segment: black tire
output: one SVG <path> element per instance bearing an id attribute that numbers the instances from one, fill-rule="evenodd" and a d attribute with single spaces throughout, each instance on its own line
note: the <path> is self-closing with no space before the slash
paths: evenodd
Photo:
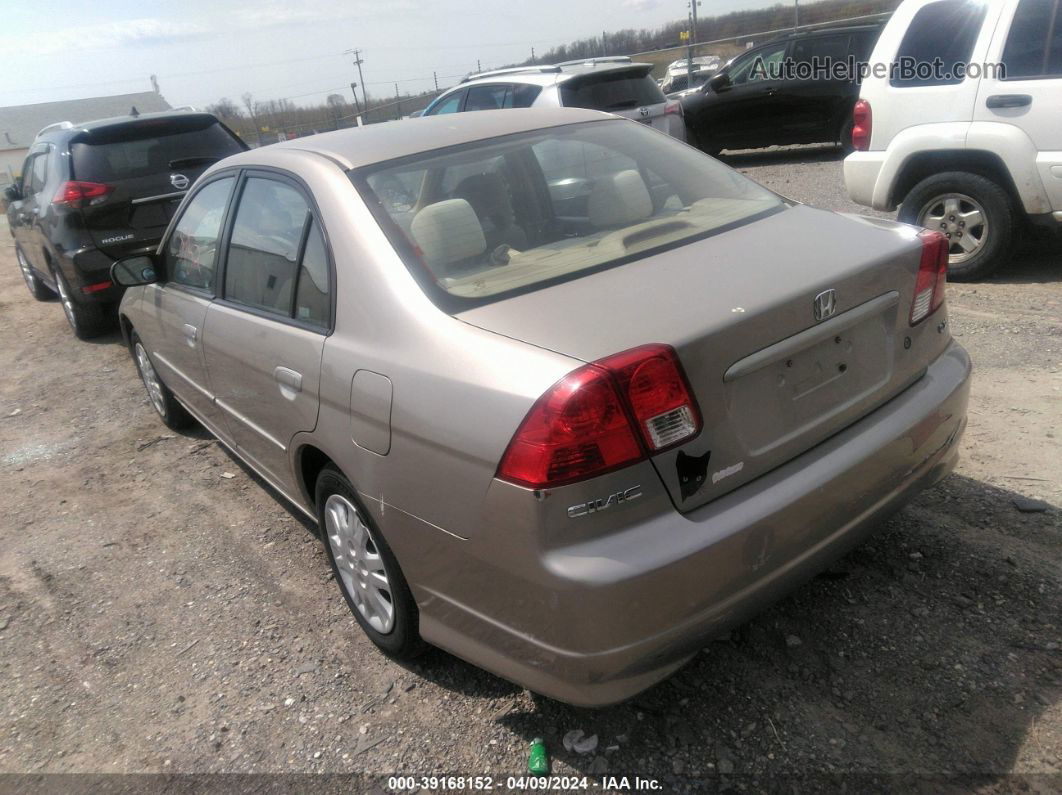
<path id="1" fill-rule="evenodd" d="M 841 131 L 839 135 L 839 142 L 843 155 L 846 157 L 855 151 L 852 140 L 852 135 L 854 123 L 850 118 L 846 123 L 841 126 Z"/>
<path id="2" fill-rule="evenodd" d="M 722 147 L 716 145 L 711 142 L 687 125 L 686 132 L 687 143 L 692 146 L 713 157 L 718 157 L 722 150 Z"/>
<path id="3" fill-rule="evenodd" d="M 1006 263 L 1011 249 L 1015 226 L 1015 207 L 1007 191 L 995 182 L 982 176 L 966 172 L 945 172 L 927 178 L 916 184 L 903 199 L 898 216 L 901 221 L 937 229 L 951 235 L 951 254 L 949 260 L 948 279 L 954 281 L 972 281 L 986 278 Z M 958 229 L 954 226 L 967 210 L 979 207 L 984 223 Z M 980 229 L 979 246 L 971 252 L 963 252 L 959 239 L 965 235 L 970 239 L 977 238 Z M 958 201 L 960 208 L 967 208 L 956 215 L 949 214 L 943 202 L 954 199 Z M 938 210 L 941 214 L 938 221 L 928 222 L 928 218 L 938 218 Z"/>
<path id="4" fill-rule="evenodd" d="M 98 303 L 81 303 L 74 299 L 74 294 L 65 278 L 59 269 L 54 267 L 53 271 L 59 291 L 59 298 L 65 315 L 76 337 L 83 340 L 91 339 L 112 330 L 114 326 L 114 319 L 106 306 Z"/>
<path id="5" fill-rule="evenodd" d="M 322 470 L 316 481 L 315 496 L 321 537 L 333 571 L 334 578 L 353 615 L 369 639 L 388 656 L 401 660 L 409 660 L 421 654 L 427 648 L 419 635 L 419 613 L 404 576 L 392 551 L 362 505 L 348 479 L 337 469 L 330 465 Z M 351 591 L 355 587 L 350 567 L 345 569 L 353 584 L 348 585 L 343 572 L 337 564 L 334 546 L 344 547 L 344 540 L 327 521 L 326 505 L 334 495 L 344 500 L 335 507 L 343 510 L 346 505 L 354 508 L 356 518 L 360 520 L 368 535 L 367 547 L 382 559 L 393 616 L 393 626 L 385 631 L 376 628 L 358 606 Z"/>
<path id="6" fill-rule="evenodd" d="M 53 291 L 42 282 L 26 258 L 20 247 L 16 243 L 16 257 L 25 282 L 29 291 L 34 298 L 39 301 L 45 301 L 54 299 L 56 295 Z"/>
<path id="7" fill-rule="evenodd" d="M 130 350 L 135 366 L 148 395 L 149 401 L 164 424 L 169 428 L 176 431 L 183 430 L 194 423 L 194 419 L 180 403 L 158 375 L 144 345 L 136 333 L 132 332 L 130 336 Z M 149 381 L 153 378 L 159 390 L 153 394 L 153 388 Z M 149 367 L 150 373 L 146 372 Z"/>

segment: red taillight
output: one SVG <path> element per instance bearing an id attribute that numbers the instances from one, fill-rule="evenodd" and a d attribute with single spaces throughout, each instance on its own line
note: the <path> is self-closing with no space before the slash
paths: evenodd
<path id="1" fill-rule="evenodd" d="M 667 345 L 645 345 L 584 366 L 568 374 L 538 399 L 512 439 L 500 463 L 497 477 L 532 488 L 547 488 L 585 479 L 632 463 L 694 437 L 700 430 L 700 414 L 674 351 Z"/>
<path id="2" fill-rule="evenodd" d="M 869 149 L 872 127 L 872 118 L 871 105 L 865 100 L 861 99 L 856 102 L 853 110 L 852 145 L 856 151 L 865 151 Z"/>
<path id="3" fill-rule="evenodd" d="M 681 102 L 674 100 L 667 103 L 664 110 L 665 115 L 670 114 L 675 114 L 681 116 L 683 115 L 683 111 Z"/>
<path id="4" fill-rule="evenodd" d="M 67 206 L 73 208 L 81 208 L 85 203 L 96 204 L 103 200 L 114 190 L 114 186 L 105 184 L 81 181 L 67 181 L 61 185 L 53 200 L 53 204 Z"/>
<path id="5" fill-rule="evenodd" d="M 910 322 L 912 326 L 920 322 L 934 312 L 943 303 L 944 297 L 950 245 L 948 240 L 941 232 L 934 230 L 924 230 L 919 233 L 923 246 L 910 315 Z"/>
<path id="6" fill-rule="evenodd" d="M 109 280 L 103 282 L 82 286 L 81 291 L 86 294 L 89 294 L 106 290 L 112 286 L 112 282 Z"/>

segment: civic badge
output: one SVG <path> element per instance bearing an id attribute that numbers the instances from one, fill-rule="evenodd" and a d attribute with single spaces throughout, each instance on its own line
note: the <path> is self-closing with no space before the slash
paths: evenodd
<path id="1" fill-rule="evenodd" d="M 813 302 L 814 315 L 815 321 L 822 321 L 834 315 L 836 310 L 836 293 L 834 289 L 828 289 L 816 295 Z"/>
<path id="2" fill-rule="evenodd" d="M 188 177 L 182 174 L 176 173 L 170 175 L 170 181 L 173 187 L 177 188 L 179 190 L 184 190 L 188 188 L 190 181 Z"/>

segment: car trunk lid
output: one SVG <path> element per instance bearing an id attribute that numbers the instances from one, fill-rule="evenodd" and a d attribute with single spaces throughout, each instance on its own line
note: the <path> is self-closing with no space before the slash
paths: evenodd
<path id="1" fill-rule="evenodd" d="M 190 186 L 212 163 L 246 148 L 212 115 L 190 113 L 179 117 L 151 118 L 92 128 L 71 140 L 72 175 L 74 180 L 108 186 L 107 194 L 101 198 L 82 202 L 80 211 L 87 229 L 97 247 L 107 255 L 116 258 L 155 246 Z"/>
<path id="2" fill-rule="evenodd" d="M 589 362 L 645 343 L 662 342 L 675 347 L 699 403 L 704 422 L 702 433 L 682 446 L 652 458 L 679 511 L 691 510 L 778 466 L 849 425 L 906 387 L 922 373 L 931 355 L 927 345 L 904 345 L 909 330 L 907 319 L 922 248 L 914 229 L 891 222 L 865 221 L 799 206 L 685 246 L 567 282 L 469 310 L 457 316 L 475 325 Z"/>

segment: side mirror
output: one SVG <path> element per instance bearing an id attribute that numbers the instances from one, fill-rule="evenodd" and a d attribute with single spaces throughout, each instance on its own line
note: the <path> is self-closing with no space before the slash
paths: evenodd
<path id="1" fill-rule="evenodd" d="M 8 202 L 13 202 L 21 200 L 22 196 L 18 185 L 14 184 L 11 184 L 4 187 L 3 191 L 4 197 Z"/>
<path id="2" fill-rule="evenodd" d="M 730 78 L 726 72 L 718 72 L 710 78 L 707 84 L 712 90 L 718 93 L 729 89 L 731 85 Z"/>
<path id="3" fill-rule="evenodd" d="M 150 284 L 157 281 L 157 276 L 154 258 L 146 255 L 135 255 L 120 259 L 112 264 L 110 273 L 112 282 L 123 287 L 129 287 Z"/>

